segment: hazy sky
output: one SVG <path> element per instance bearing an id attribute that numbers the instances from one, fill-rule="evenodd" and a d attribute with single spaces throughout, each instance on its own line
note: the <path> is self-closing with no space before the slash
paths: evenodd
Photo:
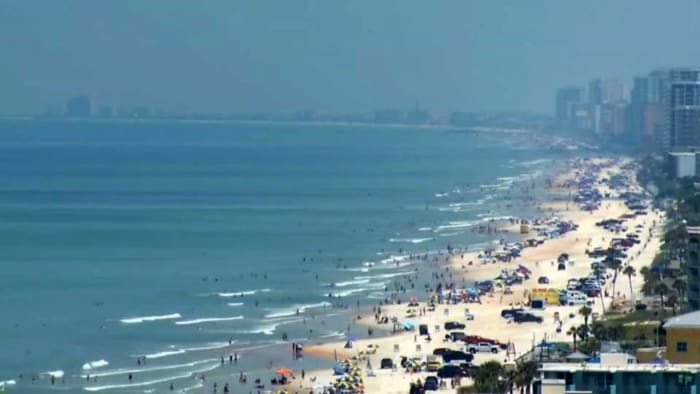
<path id="1" fill-rule="evenodd" d="M 552 113 L 554 89 L 560 85 L 583 84 L 594 76 L 621 76 L 627 78 L 660 66 L 700 64 L 699 0 L 593 0 L 589 1 L 535 0 L 497 1 L 330 0 L 220 1 L 138 0 L 134 1 L 0 0 L 0 113 L 36 112 L 60 107 L 67 96 L 88 93 L 99 103 L 148 105 L 181 110 L 244 111 L 314 109 L 338 111 L 365 111 L 380 107 L 410 107 L 417 98 L 424 107 L 437 111 L 460 110 L 510 110 Z"/>

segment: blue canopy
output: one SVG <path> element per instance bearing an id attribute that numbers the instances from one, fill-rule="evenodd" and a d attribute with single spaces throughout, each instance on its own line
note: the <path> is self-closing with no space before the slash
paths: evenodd
<path id="1" fill-rule="evenodd" d="M 411 321 L 408 321 L 403 323 L 403 328 L 407 330 L 411 330 L 415 328 L 415 323 Z"/>

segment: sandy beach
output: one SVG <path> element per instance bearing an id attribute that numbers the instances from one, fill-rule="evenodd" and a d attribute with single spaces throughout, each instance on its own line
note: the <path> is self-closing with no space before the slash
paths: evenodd
<path id="1" fill-rule="evenodd" d="M 402 369 L 379 369 L 382 358 L 391 358 L 396 364 L 400 356 L 415 357 L 425 360 L 437 347 L 465 351 L 465 342 L 444 342 L 444 323 L 454 321 L 466 324 L 465 333 L 494 339 L 509 345 L 507 350 L 501 350 L 497 353 L 475 353 L 474 365 L 493 359 L 502 362 L 514 360 L 543 340 L 572 341 L 566 333 L 570 326 L 582 324 L 584 318 L 577 313 L 581 305 L 569 306 L 547 305 L 546 309 L 532 312 L 543 318 L 543 322 L 515 323 L 501 316 L 501 311 L 517 303 L 526 302 L 526 295 L 535 288 L 566 289 L 568 279 L 588 276 L 593 260 L 586 255 L 586 250 L 598 247 L 606 247 L 615 234 L 595 224 L 601 220 L 620 217 L 631 212 L 613 190 L 603 185 L 598 185 L 600 192 L 610 197 L 603 198 L 598 209 L 591 212 L 585 211 L 572 201 L 545 202 L 541 205 L 542 215 L 576 223 L 579 228 L 556 238 L 547 240 L 539 246 L 524 248 L 520 257 L 511 262 L 480 263 L 478 252 L 454 253 L 447 264 L 435 263 L 433 278 L 400 277 L 403 286 L 428 284 L 443 283 L 462 283 L 468 286 L 477 281 L 496 278 L 503 268 L 514 268 L 521 264 L 532 271 L 529 281 L 511 286 L 512 294 L 505 294 L 501 288 L 481 297 L 479 303 L 438 304 L 433 312 L 425 309 L 429 292 L 423 297 L 418 297 L 419 307 L 409 308 L 405 302 L 381 305 L 381 315 L 389 318 L 389 324 L 377 324 L 374 314 L 359 316 L 351 323 L 355 328 L 359 325 L 376 331 L 391 328 L 393 319 L 399 323 L 409 321 L 418 326 L 424 324 L 428 326 L 432 338 L 429 342 L 415 331 L 402 331 L 388 336 L 355 340 L 350 349 L 345 347 L 347 341 L 341 341 L 307 346 L 304 354 L 329 359 L 329 369 L 307 372 L 304 380 L 296 379 L 289 389 L 319 390 L 324 384 L 334 381 L 332 366 L 334 359 L 358 358 L 357 364 L 364 370 L 364 386 L 367 393 L 399 394 L 407 392 L 410 382 L 436 374 L 432 372 L 407 373 Z M 628 258 L 624 261 L 638 270 L 650 264 L 659 247 L 663 217 L 661 212 L 650 212 L 626 221 L 628 229 L 638 229 L 640 243 L 627 250 Z M 613 299 L 613 283 L 609 279 L 603 288 L 608 297 L 603 297 L 606 311 L 615 303 L 621 305 L 633 299 L 627 277 L 619 274 Z M 570 197 L 572 189 L 561 185 L 577 177 L 578 169 L 571 168 L 557 175 L 551 182 L 551 188 L 562 197 Z M 622 166 L 628 162 L 613 162 L 600 158 L 595 164 L 606 166 L 599 175 L 600 179 L 623 173 Z M 603 315 L 603 303 L 600 297 L 591 298 L 594 316 Z M 569 254 L 569 262 L 564 270 L 558 270 L 556 260 L 563 253 Z M 641 274 L 632 279 L 633 292 L 638 292 L 641 287 Z M 637 184 L 630 184 L 625 190 L 637 192 L 642 191 Z M 538 284 L 538 277 L 548 277 L 549 284 Z M 470 378 L 462 378 L 461 385 L 471 384 Z M 466 313 L 474 315 L 474 320 L 466 320 Z M 375 376 L 367 376 L 369 364 Z M 457 391 L 449 388 L 440 392 L 449 393 Z M 560 315 L 560 323 L 555 321 L 555 314 Z M 416 312 L 407 315 L 407 309 L 412 309 Z M 532 238 L 532 234 L 526 234 L 523 238 Z"/>

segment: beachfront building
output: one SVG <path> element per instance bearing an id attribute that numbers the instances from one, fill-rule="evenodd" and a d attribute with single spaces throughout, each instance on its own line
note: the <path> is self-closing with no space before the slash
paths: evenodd
<path id="1" fill-rule="evenodd" d="M 693 152 L 671 152 L 668 154 L 670 163 L 670 173 L 676 178 L 696 177 L 697 172 L 697 166 L 698 162 L 697 157 L 697 153 Z"/>
<path id="2" fill-rule="evenodd" d="M 668 71 L 664 70 L 655 70 L 647 75 L 634 78 L 634 83 L 630 95 L 629 118 L 628 130 L 634 135 L 637 140 L 643 147 L 650 148 L 654 147 L 661 138 L 663 133 L 665 113 L 665 106 L 666 92 L 668 88 Z"/>
<path id="3" fill-rule="evenodd" d="M 669 149 L 673 151 L 691 151 L 700 147 L 700 68 L 678 68 L 669 70 L 669 88 L 667 94 L 667 111 L 666 118 Z"/>
<path id="4" fill-rule="evenodd" d="M 632 362 L 633 358 L 625 354 L 608 354 L 602 353 L 600 363 L 543 363 L 540 369 L 540 385 L 536 393 L 543 394 L 563 394 L 567 392 L 589 392 L 593 394 L 662 394 L 666 393 L 683 394 L 697 394 L 700 386 L 700 364 L 693 364 L 675 365 L 669 364 L 639 364 Z"/>
<path id="5" fill-rule="evenodd" d="M 669 320 L 663 325 L 666 332 L 666 341 L 667 345 L 665 358 L 670 362 L 676 364 L 680 363 L 685 364 L 700 364 L 700 310 L 682 315 L 676 316 Z"/>
<path id="6" fill-rule="evenodd" d="M 688 311 L 695 311 L 700 310 L 700 227 L 689 227 L 687 229 L 688 234 L 687 253 L 685 266 L 687 277 L 687 288 L 685 293 L 687 298 L 686 307 Z"/>
<path id="7" fill-rule="evenodd" d="M 577 111 L 577 107 L 583 103 L 584 92 L 582 88 L 576 87 L 559 88 L 556 93 L 555 104 L 555 112 L 557 124 L 562 127 L 575 127 L 575 120 Z"/>

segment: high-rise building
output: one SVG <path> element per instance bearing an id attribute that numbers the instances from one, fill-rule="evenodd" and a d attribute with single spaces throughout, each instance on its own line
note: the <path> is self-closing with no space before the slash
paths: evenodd
<path id="1" fill-rule="evenodd" d="M 71 117 L 91 117 L 91 102 L 90 97 L 86 96 L 78 96 L 68 99 L 66 106 L 66 116 Z"/>
<path id="2" fill-rule="evenodd" d="M 679 68 L 669 70 L 669 85 L 666 102 L 666 126 L 669 146 L 670 150 L 679 151 L 695 150 L 700 147 L 700 68 Z"/>
<path id="3" fill-rule="evenodd" d="M 600 78 L 590 81 L 589 86 L 589 104 L 593 106 L 596 105 L 602 105 L 626 100 L 625 84 L 623 80 L 619 79 L 598 79 Z"/>
<path id="4" fill-rule="evenodd" d="M 687 273 L 686 287 L 687 285 L 686 294 L 687 299 L 686 308 L 690 311 L 700 310 L 700 227 L 687 227 L 688 236 L 687 253 L 685 265 L 686 275 Z"/>
<path id="5" fill-rule="evenodd" d="M 631 92 L 630 113 L 628 128 L 631 135 L 635 136 L 642 145 L 650 147 L 654 144 L 657 135 L 663 130 L 665 114 L 665 103 L 668 87 L 668 71 L 664 70 L 656 70 L 646 76 L 635 78 L 633 88 Z"/>
<path id="6" fill-rule="evenodd" d="M 583 89 L 578 87 L 570 87 L 566 88 L 561 88 L 557 90 L 555 102 L 555 113 L 558 124 L 565 127 L 572 127 L 574 122 L 572 122 L 575 117 L 575 111 L 578 105 L 583 102 Z"/>

